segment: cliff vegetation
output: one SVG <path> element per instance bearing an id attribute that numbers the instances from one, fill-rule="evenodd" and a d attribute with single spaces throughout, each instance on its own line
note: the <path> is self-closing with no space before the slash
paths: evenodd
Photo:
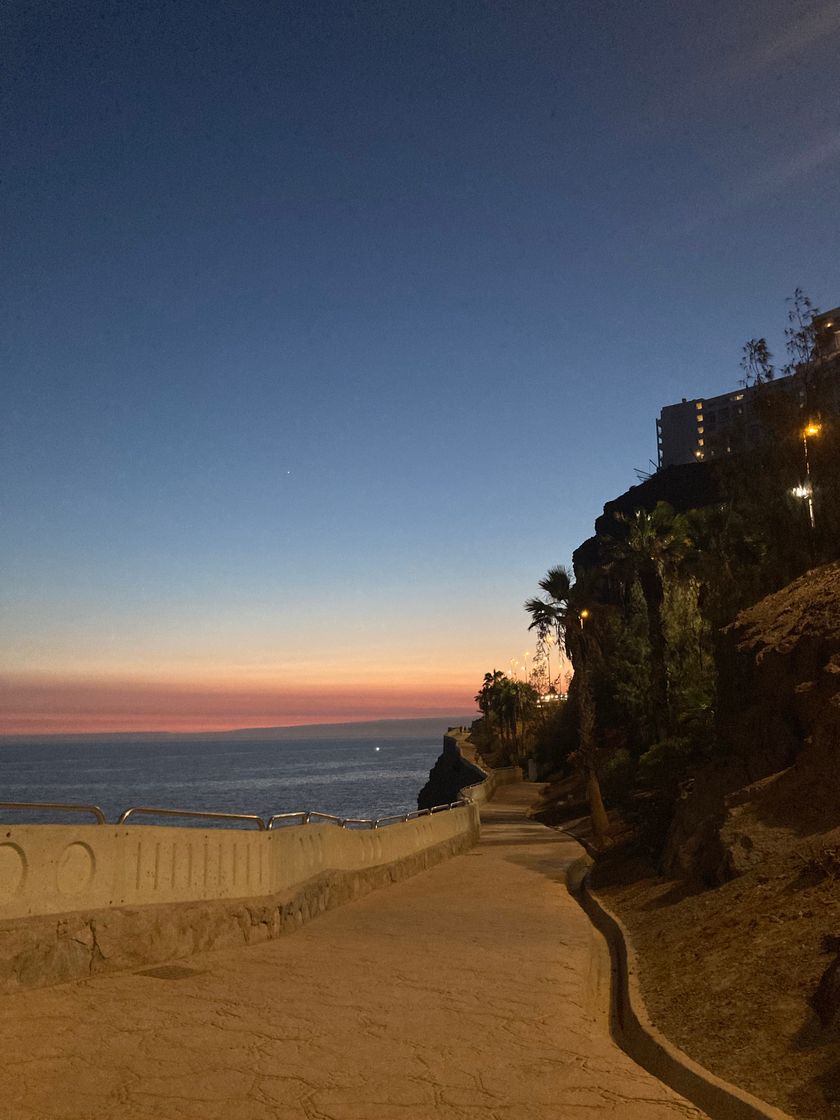
<path id="1" fill-rule="evenodd" d="M 546 784 L 533 815 L 575 833 L 597 856 L 594 885 L 630 927 L 640 953 L 642 981 L 654 1018 L 670 1037 L 705 1065 L 798 1116 L 826 1119 L 840 1115 L 840 806 L 837 779 L 840 745 L 840 360 L 817 353 L 807 298 L 798 291 L 790 302 L 786 391 L 779 391 L 765 341 L 753 339 L 745 347 L 742 365 L 762 433 L 746 453 L 662 471 L 607 506 L 593 536 L 575 552 L 573 569 L 552 568 L 525 607 L 539 644 L 565 651 L 574 669 L 567 698 L 546 712 L 545 693 L 522 718 L 514 751 L 532 760 Z M 484 737 L 493 725 L 485 711 Z"/>

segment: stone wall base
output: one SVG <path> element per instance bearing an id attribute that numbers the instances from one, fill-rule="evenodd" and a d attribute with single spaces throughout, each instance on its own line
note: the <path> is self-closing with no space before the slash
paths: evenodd
<path id="1" fill-rule="evenodd" d="M 327 871 L 278 895 L 200 902 L 151 904 L 137 907 L 121 907 L 0 921 L 0 994 L 41 987 L 188 958 L 194 954 L 261 943 L 291 932 L 325 911 L 416 874 L 470 848 L 478 839 L 478 828 L 391 863 L 353 871 Z"/>

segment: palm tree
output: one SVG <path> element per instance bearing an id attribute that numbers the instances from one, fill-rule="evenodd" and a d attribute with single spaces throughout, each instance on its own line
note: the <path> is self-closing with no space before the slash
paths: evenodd
<path id="1" fill-rule="evenodd" d="M 653 511 L 637 510 L 631 518 L 617 513 L 615 519 L 628 527 L 625 539 L 615 541 L 612 546 L 613 563 L 621 572 L 625 585 L 630 585 L 637 579 L 644 598 L 647 616 L 650 657 L 652 718 L 657 740 L 665 739 L 671 728 L 670 692 L 663 613 L 666 574 L 676 568 L 686 551 L 686 540 L 676 529 L 674 511 L 667 503 L 659 502 Z"/>
<path id="2" fill-rule="evenodd" d="M 540 639 L 553 632 L 575 667 L 575 686 L 578 700 L 580 753 L 586 780 L 593 837 L 597 847 L 602 847 L 609 833 L 609 824 L 600 789 L 596 763 L 596 734 L 594 700 L 591 681 L 592 662 L 598 651 L 597 635 L 593 628 L 594 621 L 585 589 L 573 583 L 567 568 L 556 566 L 538 584 L 548 597 L 529 599 L 524 605 L 532 620 L 529 629 L 536 629 Z"/>
<path id="3" fill-rule="evenodd" d="M 482 687 L 475 698 L 477 704 L 485 720 L 488 732 L 490 734 L 494 716 L 498 717 L 498 703 L 502 683 L 506 678 L 503 672 L 495 669 L 484 674 Z"/>
<path id="4" fill-rule="evenodd" d="M 499 670 L 485 673 L 482 687 L 475 699 L 487 722 L 488 731 L 495 725 L 498 732 L 498 738 L 506 756 L 511 759 L 519 754 L 526 725 L 534 716 L 537 694 L 532 685 L 511 679 Z"/>

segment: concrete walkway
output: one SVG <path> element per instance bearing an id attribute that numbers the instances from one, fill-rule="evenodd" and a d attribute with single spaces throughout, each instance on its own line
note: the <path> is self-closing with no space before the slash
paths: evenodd
<path id="1" fill-rule="evenodd" d="M 564 887 L 564 869 L 580 852 L 571 840 L 522 817 L 537 788 L 525 783 L 504 788 L 485 810 L 480 846 L 414 878 L 327 913 L 295 934 L 248 949 L 199 956 L 150 974 L 123 974 L 0 998 L 0 1120 L 423 1120 L 427 1117 L 456 1120 L 655 1120 L 705 1116 L 632 1063 L 610 1040 L 606 1028 L 608 969 L 603 944 Z"/>

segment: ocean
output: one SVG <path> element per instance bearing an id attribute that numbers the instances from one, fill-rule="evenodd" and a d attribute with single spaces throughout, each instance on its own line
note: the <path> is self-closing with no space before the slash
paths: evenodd
<path id="1" fill-rule="evenodd" d="M 340 738 L 224 741 L 217 739 L 109 741 L 98 737 L 90 742 L 29 741 L 24 745 L 0 745 L 0 800 L 97 804 L 111 823 L 129 806 L 147 806 L 208 811 L 255 813 L 265 818 L 280 812 L 315 810 L 343 817 L 381 817 L 416 809 L 416 798 L 442 748 L 441 734 L 425 739 Z M 39 813 L 0 810 L 3 823 L 93 821 L 78 814 Z M 142 817 L 144 823 L 175 824 L 171 819 Z"/>

